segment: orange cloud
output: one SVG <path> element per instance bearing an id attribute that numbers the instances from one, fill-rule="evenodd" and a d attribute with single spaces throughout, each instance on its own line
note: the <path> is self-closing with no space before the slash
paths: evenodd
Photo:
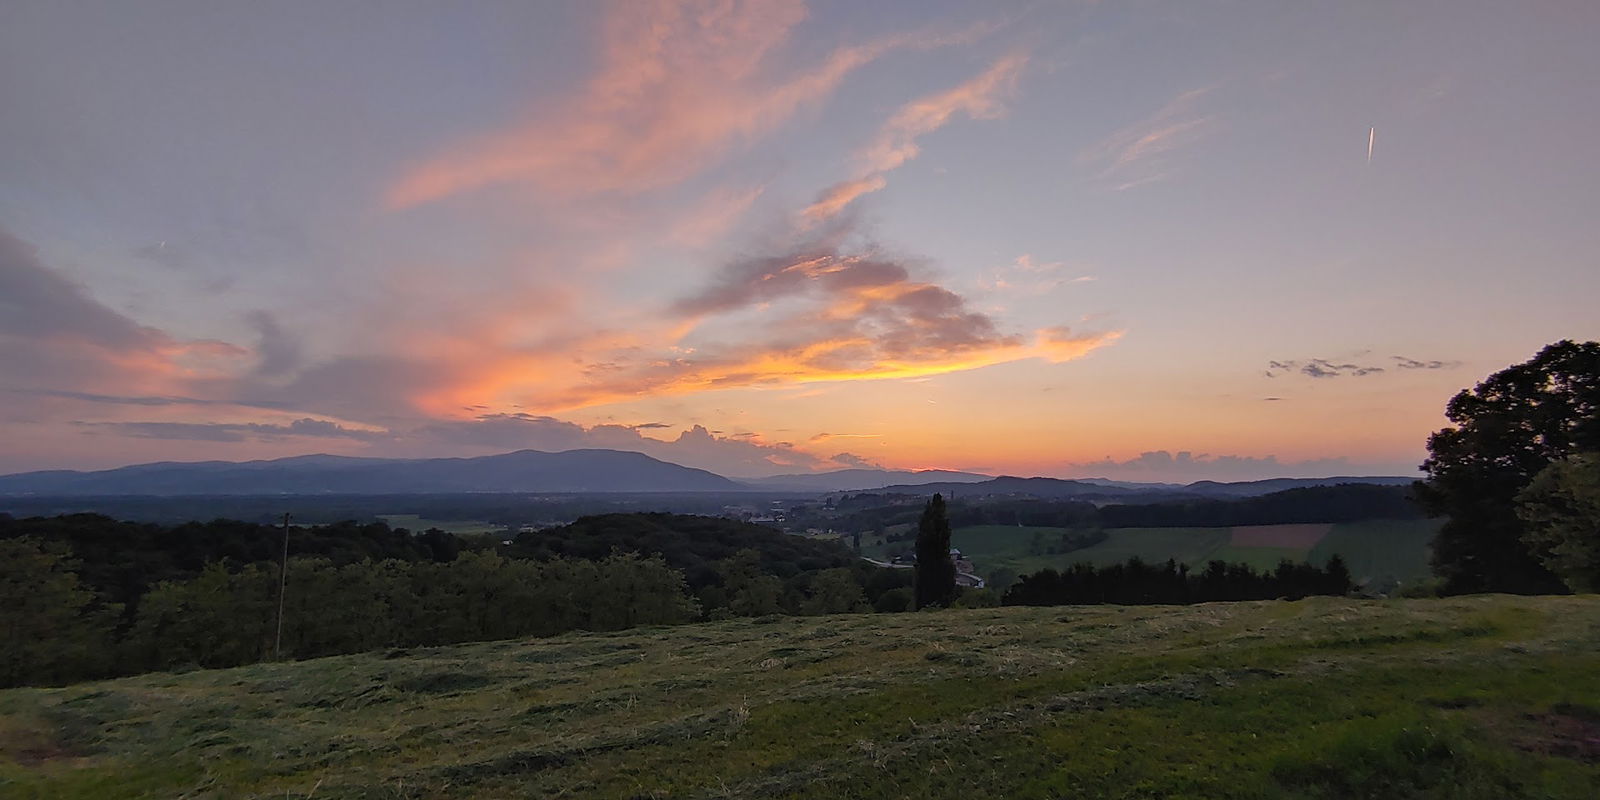
<path id="1" fill-rule="evenodd" d="M 874 141 L 860 157 L 865 172 L 855 178 L 838 183 L 823 191 L 816 201 L 802 211 L 802 217 L 813 222 L 832 217 L 859 196 L 880 190 L 887 185 L 885 174 L 913 159 L 921 152 L 916 139 L 943 127 L 958 111 L 974 119 L 985 119 L 997 117 L 1003 109 L 1000 100 L 1014 90 L 1016 81 L 1027 60 L 1025 54 L 1013 53 L 1000 59 L 982 74 L 952 89 L 924 97 L 905 105 L 887 122 Z"/>
<path id="2" fill-rule="evenodd" d="M 708 193 L 681 218 L 672 224 L 668 238 L 674 243 L 690 247 L 702 247 L 710 244 L 726 233 L 764 192 L 766 188 L 765 184 L 748 187 L 721 187 Z"/>
<path id="3" fill-rule="evenodd" d="M 931 351 L 891 357 L 876 351 L 871 342 L 861 339 L 824 340 L 788 348 L 752 348 L 715 360 L 681 360 L 657 362 L 649 368 L 608 382 L 577 387 L 551 399 L 548 410 L 564 410 L 652 396 L 684 394 L 752 386 L 770 386 L 824 382 L 898 379 L 934 376 L 982 368 L 1036 357 L 1055 363 L 1076 359 L 1120 337 L 1120 332 L 1086 334 L 1067 339 L 1044 333 L 1031 346 L 1007 337 L 985 346 L 947 351 Z"/>
<path id="4" fill-rule="evenodd" d="M 881 190 L 887 186 L 887 180 L 883 175 L 875 173 L 861 178 L 836 183 L 824 190 L 812 204 L 801 212 L 806 219 L 819 220 L 834 216 L 860 196 Z"/>
<path id="5" fill-rule="evenodd" d="M 992 318 L 971 309 L 963 297 L 937 284 L 914 279 L 905 266 L 872 253 L 841 255 L 829 241 L 806 244 L 785 256 L 754 259 L 730 265 L 716 283 L 676 304 L 673 310 L 689 320 L 679 329 L 700 346 L 670 352 L 640 351 L 604 361 L 605 369 L 587 369 L 581 380 L 561 388 L 539 388 L 525 401 L 547 412 L 653 396 L 685 394 L 741 387 L 926 377 L 1032 358 L 1061 362 L 1081 357 L 1119 337 L 1119 332 L 1076 333 L 1065 328 L 1041 329 L 1032 340 L 1002 331 Z M 759 321 L 746 318 L 752 309 L 762 309 Z"/>
<path id="6" fill-rule="evenodd" d="M 746 2 L 712 2 L 708 0 L 663 1 L 651 3 L 619 2 L 612 5 L 603 24 L 602 67 L 582 90 L 552 113 L 540 113 L 516 127 L 459 144 L 411 169 L 387 191 L 387 205 L 398 210 L 497 184 L 525 181 L 546 190 L 575 194 L 635 193 L 670 185 L 690 176 L 732 144 L 771 130 L 803 108 L 829 96 L 847 75 L 893 50 L 908 47 L 934 47 L 956 39 L 925 34 L 899 35 L 837 49 L 800 74 L 772 81 L 767 63 L 808 13 L 800 0 L 750 0 Z"/>

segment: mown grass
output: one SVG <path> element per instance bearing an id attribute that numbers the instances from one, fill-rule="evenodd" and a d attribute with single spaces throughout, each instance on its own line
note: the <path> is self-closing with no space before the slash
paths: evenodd
<path id="1" fill-rule="evenodd" d="M 371 654 L 0 693 L 0 797 L 213 797 L 420 798 L 429 797 L 1236 797 L 1593 797 L 1600 780 L 1600 750 L 1583 743 L 1600 728 L 1600 597 L 1494 597 L 1372 602 L 1338 599 L 1164 607 L 1015 608 L 911 614 L 762 619 Z"/>

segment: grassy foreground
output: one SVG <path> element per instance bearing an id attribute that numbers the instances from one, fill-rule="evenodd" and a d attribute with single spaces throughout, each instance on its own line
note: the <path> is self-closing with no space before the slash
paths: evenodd
<path id="1" fill-rule="evenodd" d="M 422 798 L 435 797 L 1287 797 L 1592 798 L 1600 787 L 1600 597 L 1486 597 L 1441 600 L 1363 601 L 1332 599 L 1171 607 L 1056 607 L 754 620 L 359 655 L 216 671 L 153 675 L 56 689 L 0 691 L 0 797 Z"/>

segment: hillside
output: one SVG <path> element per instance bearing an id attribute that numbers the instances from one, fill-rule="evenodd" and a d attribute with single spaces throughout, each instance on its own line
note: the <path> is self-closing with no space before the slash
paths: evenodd
<path id="1" fill-rule="evenodd" d="M 472 458 L 394 459 L 356 458 L 320 455 L 251 462 L 160 462 L 92 472 L 52 471 L 0 476 L 0 494 L 65 495 L 229 495 L 493 492 L 684 492 L 744 490 L 744 486 L 710 472 L 661 461 L 636 452 L 591 449 L 548 452 L 529 450 Z"/>
<path id="2" fill-rule="evenodd" d="M 1600 601 L 1596 597 L 1482 597 L 1373 603 L 1336 599 L 1166 607 L 1015 608 L 923 614 L 760 619 L 372 654 L 183 674 L 161 674 L 54 689 L 0 691 L 0 792 L 9 797 L 794 797 L 1463 797 L 1591 797 L 1600 774 Z"/>

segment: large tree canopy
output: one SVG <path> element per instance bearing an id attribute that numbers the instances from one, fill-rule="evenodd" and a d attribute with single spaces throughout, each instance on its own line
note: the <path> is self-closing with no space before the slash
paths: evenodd
<path id="1" fill-rule="evenodd" d="M 1447 405 L 1447 416 L 1454 425 L 1434 433 L 1427 442 L 1430 456 L 1422 466 L 1429 478 L 1419 489 L 1419 498 L 1432 512 L 1449 516 L 1434 542 L 1433 565 L 1449 592 L 1502 591 L 1520 593 L 1560 592 L 1564 584 L 1541 564 L 1523 538 L 1528 529 L 1517 513 L 1517 495 L 1549 464 L 1579 452 L 1600 450 L 1600 342 L 1561 341 L 1543 348 L 1533 359 L 1493 374 L 1473 388 L 1457 394 Z"/>
<path id="2" fill-rule="evenodd" d="M 1523 539 L 1543 565 L 1563 580 L 1574 592 L 1600 592 L 1600 453 L 1586 453 L 1556 461 L 1539 473 L 1519 495 L 1519 515 L 1527 527 Z"/>

